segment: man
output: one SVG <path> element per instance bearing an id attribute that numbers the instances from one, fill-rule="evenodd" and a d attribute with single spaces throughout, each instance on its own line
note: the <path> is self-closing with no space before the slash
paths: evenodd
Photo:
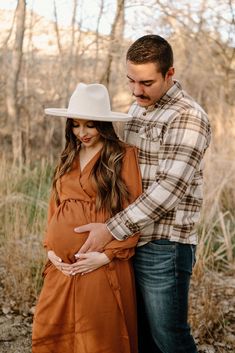
<path id="1" fill-rule="evenodd" d="M 79 232 L 90 231 L 88 239 L 80 251 L 100 251 L 113 237 L 121 241 L 137 232 L 141 234 L 134 261 L 139 309 L 139 323 L 140 353 L 193 353 L 197 351 L 187 320 L 188 314 L 188 294 L 197 241 L 196 225 L 198 221 L 202 202 L 202 177 L 203 157 L 210 141 L 210 127 L 206 113 L 181 87 L 179 82 L 173 80 L 174 73 L 172 48 L 166 40 L 156 35 L 146 35 L 135 41 L 127 51 L 127 76 L 130 88 L 136 101 L 130 109 L 133 119 L 125 125 L 125 141 L 139 147 L 139 161 L 143 182 L 143 194 L 130 206 L 103 224 L 89 224 L 74 230 Z"/>

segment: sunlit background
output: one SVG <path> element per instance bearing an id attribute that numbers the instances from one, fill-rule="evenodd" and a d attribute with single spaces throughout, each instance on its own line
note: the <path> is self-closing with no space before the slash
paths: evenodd
<path id="1" fill-rule="evenodd" d="M 163 36 L 172 44 L 175 57 L 176 77 L 190 94 L 199 102 L 209 115 L 213 133 L 212 143 L 207 153 L 205 166 L 204 205 L 199 228 L 200 242 L 198 247 L 190 300 L 190 320 L 199 348 L 199 352 L 222 353 L 234 352 L 235 312 L 235 284 L 234 280 L 235 262 L 235 122 L 235 8 L 233 0 L 115 0 L 67 0 L 58 0 L 4 1 L 0 0 L 0 218 L 0 351 L 4 353 L 30 353 L 30 324 L 34 307 L 42 282 L 41 273 L 45 258 L 42 242 L 46 219 L 48 197 L 50 192 L 52 172 L 64 142 L 64 120 L 45 117 L 44 107 L 66 107 L 71 94 L 78 82 L 99 82 L 108 86 L 114 110 L 127 111 L 133 99 L 130 94 L 126 80 L 125 61 L 126 50 L 133 41 L 142 35 L 153 33 Z M 17 313 L 28 319 L 26 340 L 20 332 L 16 340 L 7 346 L 7 332 L 15 327 L 15 318 Z M 3 329 L 7 319 L 11 323 L 8 330 Z M 122 126 L 116 125 L 117 132 L 122 136 Z"/>

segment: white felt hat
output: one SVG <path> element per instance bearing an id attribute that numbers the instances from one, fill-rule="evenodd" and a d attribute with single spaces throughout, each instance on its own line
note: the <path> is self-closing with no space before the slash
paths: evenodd
<path id="1" fill-rule="evenodd" d="M 104 85 L 100 84 L 89 84 L 79 83 L 76 88 L 71 97 L 69 103 L 68 108 L 49 108 L 45 109 L 45 113 L 49 115 L 71 118 L 83 119 L 97 121 L 126 121 L 131 119 L 133 117 L 131 115 L 123 113 L 111 111 L 109 94 L 107 89 Z"/>

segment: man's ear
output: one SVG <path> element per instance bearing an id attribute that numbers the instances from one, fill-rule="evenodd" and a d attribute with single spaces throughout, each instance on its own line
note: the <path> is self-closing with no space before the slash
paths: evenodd
<path id="1" fill-rule="evenodd" d="M 167 72 L 166 75 L 166 79 L 171 79 L 173 76 L 175 72 L 175 71 L 174 67 L 170 67 Z"/>

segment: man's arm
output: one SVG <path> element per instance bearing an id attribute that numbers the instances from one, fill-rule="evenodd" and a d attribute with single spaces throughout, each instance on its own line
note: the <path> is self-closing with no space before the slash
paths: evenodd
<path id="1" fill-rule="evenodd" d="M 152 183 L 148 189 L 133 203 L 125 209 L 113 217 L 107 222 L 107 226 L 111 234 L 118 240 L 122 240 L 141 230 L 152 221 L 156 222 L 177 205 L 183 197 L 193 177 L 201 162 L 210 140 L 210 127 L 206 116 L 201 112 L 193 109 L 177 117 L 170 123 L 163 139 L 159 152 L 159 171 L 156 177 L 156 181 Z"/>
<path id="2" fill-rule="evenodd" d="M 179 203 L 183 197 L 193 177 L 201 162 L 210 140 L 210 130 L 208 121 L 201 111 L 192 110 L 175 118 L 170 124 L 166 133 L 162 144 L 159 151 L 159 171 L 155 182 L 131 204 L 126 208 L 113 217 L 101 226 L 94 223 L 86 227 L 86 231 L 92 231 L 92 242 L 97 244 L 96 251 L 99 246 L 98 241 L 103 243 L 108 239 L 112 239 L 111 235 L 118 240 L 123 240 L 139 231 L 154 220 L 156 222 Z M 102 231 L 106 235 L 101 235 Z M 99 241 L 94 240 L 97 237 Z"/>

